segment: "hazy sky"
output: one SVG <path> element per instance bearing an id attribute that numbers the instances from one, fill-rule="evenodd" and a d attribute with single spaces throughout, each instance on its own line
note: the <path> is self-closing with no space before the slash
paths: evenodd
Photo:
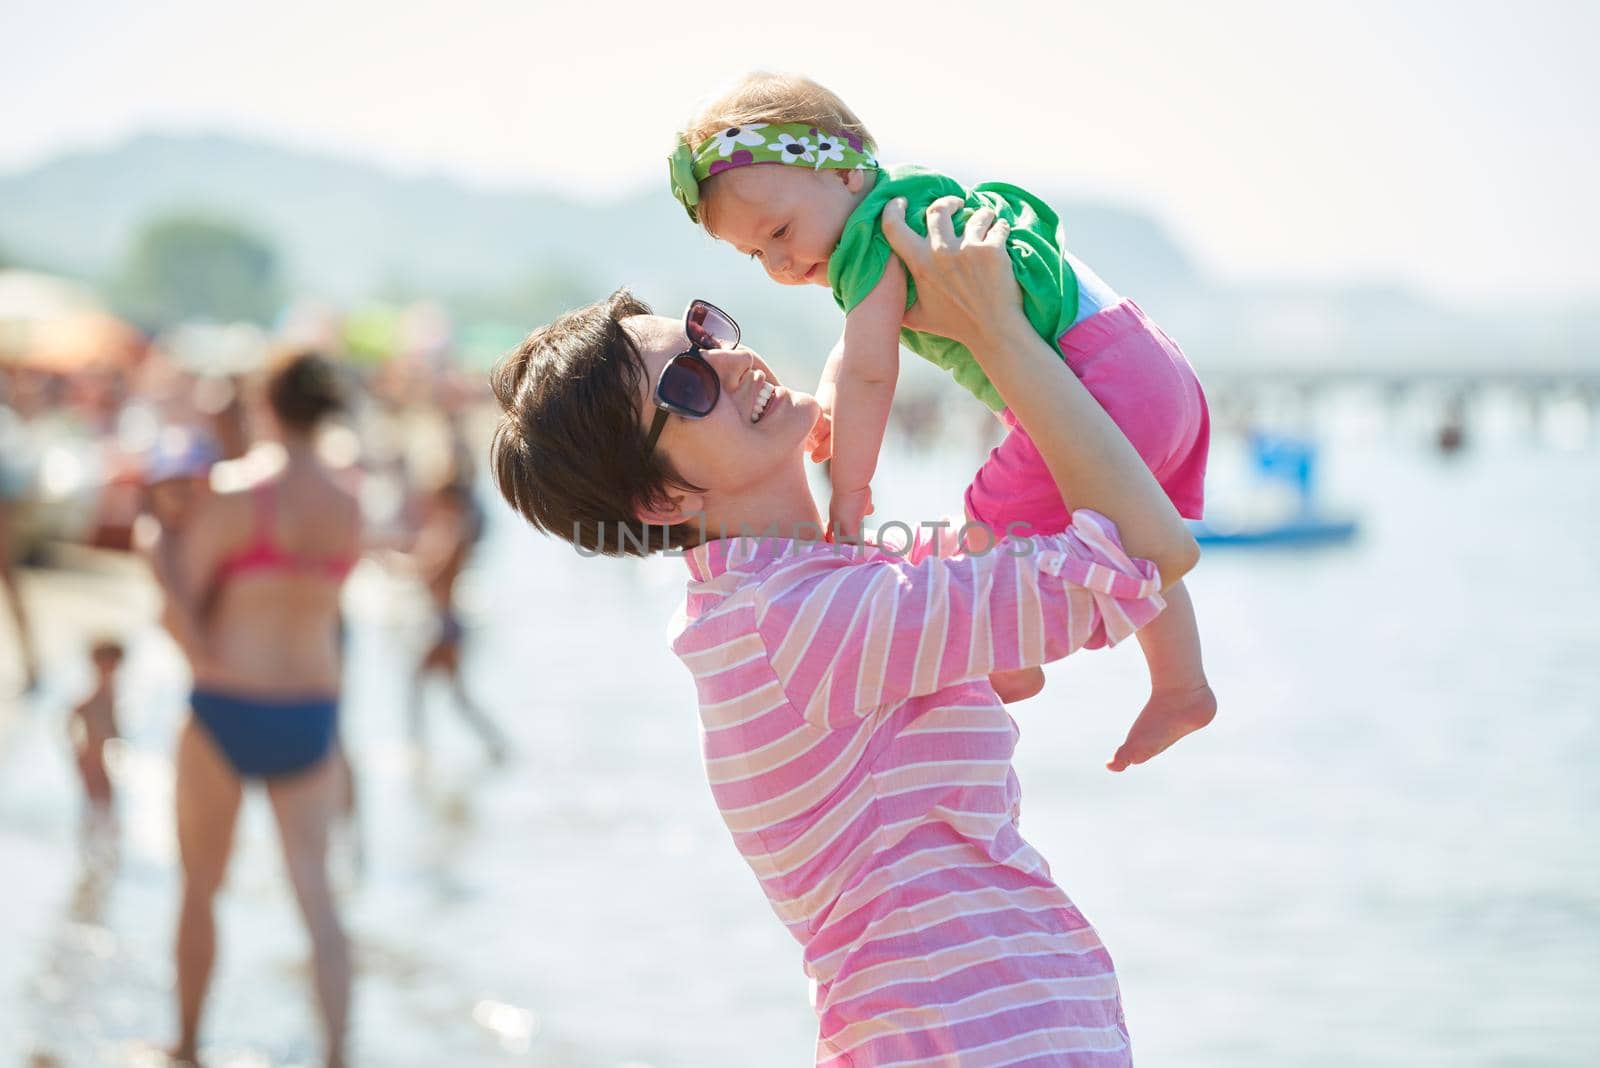
<path id="1" fill-rule="evenodd" d="M 874 130 L 884 159 L 939 164 L 964 179 L 1002 178 L 1111 199 L 1155 212 L 1208 267 L 1234 278 L 1330 279 L 1362 275 L 1411 284 L 1459 304 L 1529 302 L 1600 295 L 1600 73 L 1600 4 L 1592 0 L 1531 0 L 1514 6 L 1466 0 L 1106 1 L 790 4 L 779 14 L 752 0 L 704 3 L 285 0 L 259 5 L 172 0 L 146 5 L 0 0 L 0 171 L 145 130 L 229 130 L 335 151 L 412 171 L 439 171 L 494 185 L 542 183 L 594 197 L 662 183 L 662 155 L 694 100 L 727 76 L 752 67 L 804 70 L 841 93 Z"/>

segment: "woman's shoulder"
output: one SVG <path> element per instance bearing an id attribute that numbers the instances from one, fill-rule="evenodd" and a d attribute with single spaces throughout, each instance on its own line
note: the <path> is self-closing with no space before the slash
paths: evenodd
<path id="1" fill-rule="evenodd" d="M 275 517 L 283 512 L 305 512 L 316 516 L 320 525 L 360 524 L 360 506 L 358 493 L 332 472 L 317 470 L 295 476 L 277 472 L 231 485 L 211 495 L 217 507 L 217 517 L 223 521 L 247 519 L 253 524 L 268 516 Z"/>

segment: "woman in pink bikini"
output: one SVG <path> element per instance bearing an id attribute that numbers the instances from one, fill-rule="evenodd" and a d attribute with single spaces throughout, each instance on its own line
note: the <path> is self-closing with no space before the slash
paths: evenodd
<path id="1" fill-rule="evenodd" d="M 202 1009 L 215 953 L 213 902 L 224 876 L 244 779 L 263 781 L 280 833 L 288 874 L 311 937 L 317 998 L 325 1029 L 327 1065 L 341 1066 L 350 984 L 348 949 L 329 885 L 326 856 L 330 824 L 344 803 L 345 779 L 336 756 L 336 731 L 341 661 L 338 638 L 339 592 L 362 544 L 358 505 L 315 456 L 314 435 L 321 421 L 343 406 L 336 371 L 324 357 L 300 352 L 275 362 L 264 385 L 270 417 L 286 459 L 279 473 L 240 492 L 214 495 L 199 505 L 176 550 L 176 574 L 169 586 L 168 623 L 191 661 L 194 677 L 190 716 L 181 729 L 176 760 L 177 823 L 184 882 L 176 948 L 180 1027 L 175 1059 L 195 1060 Z"/>

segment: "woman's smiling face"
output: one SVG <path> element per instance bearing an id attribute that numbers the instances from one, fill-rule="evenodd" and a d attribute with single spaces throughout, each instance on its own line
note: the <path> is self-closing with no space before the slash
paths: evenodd
<path id="1" fill-rule="evenodd" d="M 793 392 L 778 384 L 776 376 L 758 355 L 743 346 L 732 349 L 702 349 L 702 355 L 718 375 L 721 391 L 714 409 L 703 420 L 669 414 L 656 446 L 683 480 L 703 488 L 706 497 L 729 501 L 758 489 L 785 465 L 804 465 L 804 442 L 820 414 L 820 405 L 810 394 Z M 637 314 L 621 321 L 634 342 L 644 367 L 644 385 L 638 401 L 641 432 L 647 432 L 657 413 L 653 398 L 655 386 L 667 362 L 690 347 L 682 319 Z M 773 387 L 764 407 L 759 401 L 768 385 Z"/>

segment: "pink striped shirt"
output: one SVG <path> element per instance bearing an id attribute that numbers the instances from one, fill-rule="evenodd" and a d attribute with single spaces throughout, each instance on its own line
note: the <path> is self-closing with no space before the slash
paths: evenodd
<path id="1" fill-rule="evenodd" d="M 954 554 L 952 532 L 897 555 L 891 550 L 751 537 L 712 541 L 685 554 L 691 574 L 682 624 L 672 644 L 697 681 L 706 768 L 719 810 L 777 914 L 801 944 L 820 1022 L 816 1064 L 830 1068 L 884 1068 L 891 1065 L 1125 1065 L 1131 1058 L 1113 966 L 1094 930 L 1051 878 L 1047 863 L 1018 833 L 1019 788 L 1011 763 L 1018 730 L 985 679 L 990 672 L 1039 664 L 1125 638 L 1163 608 L 1155 566 L 1127 556 L 1109 519 L 1081 509 L 1064 533 L 1009 540 L 980 557 Z"/>

